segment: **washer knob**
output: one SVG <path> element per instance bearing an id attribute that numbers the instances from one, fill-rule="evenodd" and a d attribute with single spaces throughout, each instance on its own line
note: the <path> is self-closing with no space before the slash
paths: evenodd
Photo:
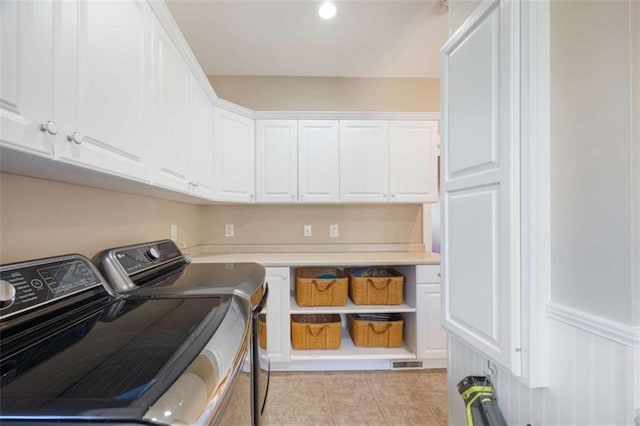
<path id="1" fill-rule="evenodd" d="M 159 259 L 161 254 L 160 254 L 159 250 L 155 247 L 152 247 L 147 250 L 147 254 L 152 260 L 156 260 Z"/>
<path id="2" fill-rule="evenodd" d="M 16 293 L 15 289 L 12 284 L 5 280 L 0 280 L 0 309 L 5 308 L 11 305 L 15 298 Z"/>

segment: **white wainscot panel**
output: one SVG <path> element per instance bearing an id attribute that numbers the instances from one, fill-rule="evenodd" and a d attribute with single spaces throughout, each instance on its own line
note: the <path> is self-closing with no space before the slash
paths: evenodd
<path id="1" fill-rule="evenodd" d="M 633 397 L 633 361 L 634 349 L 555 320 L 550 320 L 550 377 L 549 388 L 530 389 L 503 367 L 492 365 L 496 372 L 493 381 L 496 389 L 499 407 L 509 425 L 633 425 L 635 413 Z M 466 424 L 464 405 L 456 387 L 457 383 L 468 375 L 484 375 L 488 370 L 486 357 L 471 348 L 455 336 L 450 335 L 448 377 L 449 424 L 456 425 Z"/>

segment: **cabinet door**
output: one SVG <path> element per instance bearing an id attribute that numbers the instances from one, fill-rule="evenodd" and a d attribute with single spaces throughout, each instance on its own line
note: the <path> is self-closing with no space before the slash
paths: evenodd
<path id="1" fill-rule="evenodd" d="M 191 97 L 192 110 L 191 119 L 191 142 L 192 146 L 188 149 L 191 160 L 191 191 L 196 195 L 208 198 L 213 198 L 214 161 L 213 106 L 201 86 L 191 77 L 192 96 Z"/>
<path id="2" fill-rule="evenodd" d="M 340 124 L 340 199 L 344 202 L 386 202 L 388 190 L 388 122 L 371 120 L 354 121 L 342 120 Z"/>
<path id="3" fill-rule="evenodd" d="M 390 176 L 390 201 L 403 203 L 408 202 L 438 202 L 437 187 L 437 121 L 391 121 L 390 126 L 389 158 Z"/>
<path id="4" fill-rule="evenodd" d="M 222 201 L 254 202 L 254 143 L 255 139 L 254 126 L 254 120 L 220 108 L 214 107 L 214 195 L 215 199 Z"/>
<path id="5" fill-rule="evenodd" d="M 269 295 L 267 301 L 267 313 L 266 317 L 267 321 L 267 352 L 272 362 L 290 362 L 290 317 L 289 313 L 290 307 L 290 268 L 282 268 L 266 268 L 266 281 L 269 287 Z"/>
<path id="6" fill-rule="evenodd" d="M 57 139 L 56 158 L 62 161 L 81 165 L 134 179 L 143 180 L 148 178 L 145 166 L 147 158 L 146 147 L 149 142 L 149 81 L 151 52 L 150 33 L 150 11 L 146 2 L 139 0 L 127 0 L 115 2 L 86 1 L 66 2 L 61 6 L 64 23 L 60 45 L 61 65 L 56 67 L 56 76 L 60 90 L 56 97 L 60 112 L 62 137 Z M 75 38 L 68 32 L 75 27 Z"/>
<path id="7" fill-rule="evenodd" d="M 171 39 L 159 22 L 154 19 L 154 30 L 153 35 L 155 46 L 153 65 L 155 71 L 153 104 L 157 108 L 154 117 L 157 143 L 155 144 L 154 179 L 155 184 L 185 192 L 189 191 L 189 171 L 191 124 L 190 120 L 191 104 L 190 99 L 191 73 Z"/>
<path id="8" fill-rule="evenodd" d="M 327 120 L 300 120 L 298 124 L 298 148 L 299 152 L 298 161 L 298 185 L 299 201 L 307 203 L 339 202 L 339 121 Z"/>
<path id="9" fill-rule="evenodd" d="M 50 127 L 51 133 L 55 133 L 56 122 L 53 112 L 53 62 L 54 8 L 58 6 L 51 2 L 26 0 L 22 1 L 0 1 L 0 49 L 2 57 L 0 64 L 0 146 L 51 158 L 53 154 L 54 135 L 40 129 L 41 124 L 51 122 Z"/>
<path id="10" fill-rule="evenodd" d="M 417 352 L 418 358 L 430 360 L 440 360 L 442 364 L 438 367 L 446 367 L 447 355 L 447 336 L 441 324 L 441 306 L 440 283 L 433 283 L 431 284 L 418 284 L 416 289 L 417 297 L 417 304 L 416 308 L 418 319 L 419 329 L 418 327 Z M 433 368 L 437 365 L 429 365 Z"/>
<path id="11" fill-rule="evenodd" d="M 442 151 L 443 185 L 442 221 L 443 231 L 442 252 L 445 328 L 517 375 L 521 375 L 521 357 L 519 237 L 519 120 L 518 86 L 513 78 L 518 67 L 519 56 L 513 54 L 512 18 L 520 16 L 511 9 L 518 6 L 517 2 L 497 0 L 483 3 L 484 13 L 474 14 L 476 22 L 467 22 L 465 29 L 443 47 L 443 104 Z"/>
<path id="12" fill-rule="evenodd" d="M 297 169 L 298 153 L 297 146 L 298 142 L 297 131 L 297 120 L 256 120 L 256 198 L 258 202 L 297 202 Z"/>

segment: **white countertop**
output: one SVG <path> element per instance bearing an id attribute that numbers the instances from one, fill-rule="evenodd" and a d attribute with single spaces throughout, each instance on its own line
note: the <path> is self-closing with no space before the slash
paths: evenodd
<path id="1" fill-rule="evenodd" d="M 353 266 L 376 265 L 440 265 L 440 255 L 436 253 L 421 251 L 416 252 L 269 252 L 247 253 L 217 253 L 211 254 L 203 253 L 193 257 L 192 263 L 232 263 L 255 262 L 267 267 L 288 266 Z"/>

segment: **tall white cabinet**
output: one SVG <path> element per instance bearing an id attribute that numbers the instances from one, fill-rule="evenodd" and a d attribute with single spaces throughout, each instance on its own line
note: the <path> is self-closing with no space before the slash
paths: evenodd
<path id="1" fill-rule="evenodd" d="M 535 128 L 535 122 L 545 123 L 545 94 L 522 76 L 536 76 L 544 71 L 543 63 L 531 62 L 535 49 L 544 49 L 544 37 L 539 40 L 525 37 L 536 17 L 532 15 L 525 27 L 522 23 L 536 4 L 494 0 L 484 2 L 442 50 L 443 87 L 442 216 L 443 235 L 442 254 L 444 301 L 443 321 L 448 331 L 534 387 L 544 385 L 547 379 L 547 361 L 544 356 L 547 343 L 545 304 L 548 298 L 549 272 L 548 244 L 549 236 L 548 186 L 548 158 L 543 157 L 549 145 L 543 128 Z"/>

